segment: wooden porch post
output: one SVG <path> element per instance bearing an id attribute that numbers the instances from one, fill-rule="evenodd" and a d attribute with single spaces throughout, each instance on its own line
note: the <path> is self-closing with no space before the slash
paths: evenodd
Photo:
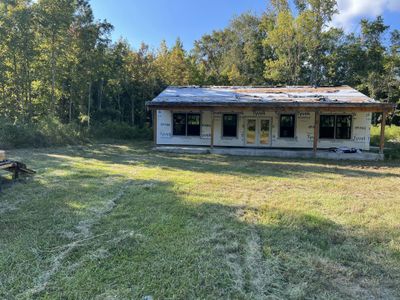
<path id="1" fill-rule="evenodd" d="M 315 156 L 317 151 L 318 145 L 319 134 L 320 118 L 320 113 L 319 111 L 315 111 L 314 131 L 313 146 L 313 151 Z"/>
<path id="2" fill-rule="evenodd" d="M 211 114 L 211 141 L 210 146 L 212 150 L 214 147 L 214 111 L 212 111 Z"/>
<path id="3" fill-rule="evenodd" d="M 382 116 L 381 125 L 380 142 L 380 148 L 379 153 L 382 154 L 384 153 L 385 135 L 385 130 L 386 122 L 387 112 L 385 111 L 383 111 Z"/>
<path id="4" fill-rule="evenodd" d="M 154 146 L 157 146 L 157 109 L 154 109 L 152 110 L 153 114 L 153 136 Z"/>

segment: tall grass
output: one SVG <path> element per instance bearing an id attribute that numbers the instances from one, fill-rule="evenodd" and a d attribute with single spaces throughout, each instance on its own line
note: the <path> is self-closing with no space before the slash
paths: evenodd
<path id="1" fill-rule="evenodd" d="M 133 127 L 126 123 L 122 122 L 106 121 L 106 122 L 97 124 L 93 127 L 91 131 L 91 135 L 95 138 L 100 139 L 104 139 L 104 138 L 108 139 L 125 140 L 136 140 L 134 139 L 143 140 L 152 140 L 152 129 L 145 127 L 146 128 Z"/>
<path id="2" fill-rule="evenodd" d="M 79 124 L 64 124 L 53 118 L 47 118 L 35 123 L 13 123 L 7 120 L 0 119 L 0 149 L 29 148 L 68 145 L 74 145 L 88 142 L 91 139 L 135 140 L 150 140 L 152 137 L 152 130 L 148 128 L 143 128 L 133 127 L 126 123 L 109 121 L 102 123 L 93 124 L 89 131 L 86 126 L 79 126 Z"/>
<path id="3" fill-rule="evenodd" d="M 35 123 L 19 123 L 15 124 L 9 121 L 0 118 L 0 148 L 3 149 L 22 148 L 27 147 L 42 147 L 63 145 L 70 144 L 77 144 L 86 141 L 87 135 L 79 129 L 77 125 L 73 124 L 69 125 L 60 123 L 57 119 L 47 118 Z"/>

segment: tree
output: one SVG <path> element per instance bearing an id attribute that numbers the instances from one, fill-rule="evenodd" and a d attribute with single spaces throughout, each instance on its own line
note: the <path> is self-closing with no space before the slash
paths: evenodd
<path id="1" fill-rule="evenodd" d="M 266 39 L 264 41 L 264 45 L 270 47 L 273 53 L 273 58 L 266 60 L 264 74 L 266 79 L 276 83 L 301 84 L 302 63 L 304 59 L 305 50 L 303 38 L 300 28 L 299 29 L 300 22 L 293 17 L 290 11 L 286 10 L 279 13 L 277 17 L 275 26 L 268 34 Z"/>
<path id="2" fill-rule="evenodd" d="M 39 46 L 40 44 L 39 50 L 42 55 L 41 59 L 45 62 L 43 66 L 44 67 L 43 74 L 46 74 L 46 79 L 43 83 L 44 91 L 46 86 L 50 86 L 50 112 L 55 115 L 56 103 L 56 97 L 60 95 L 60 86 L 57 86 L 59 73 L 59 66 L 66 48 L 66 32 L 71 25 L 73 20 L 73 16 L 75 9 L 73 1 L 65 0 L 39 0 L 37 4 L 38 14 L 38 30 L 42 33 L 39 37 L 40 41 Z"/>
<path id="3" fill-rule="evenodd" d="M 383 43 L 383 36 L 389 29 L 381 16 L 372 21 L 361 20 L 361 34 L 345 34 L 342 29 L 327 26 L 336 11 L 336 0 L 295 0 L 295 6 L 289 5 L 288 0 L 271 0 L 266 10 L 261 16 L 245 13 L 234 18 L 226 28 L 206 34 L 196 41 L 191 52 L 186 52 L 179 38 L 170 49 L 164 40 L 157 51 L 153 51 L 144 43 L 135 51 L 125 39 L 112 43 L 110 39 L 112 25 L 105 21 L 95 21 L 89 0 L 2 0 L 0 4 L 0 117 L 9 119 L 16 123 L 30 123 L 49 117 L 68 123 L 83 125 L 98 125 L 107 121 L 128 123 L 133 126 L 144 126 L 148 116 L 144 104 L 169 85 L 254 85 L 277 84 L 340 85 L 348 84 L 381 101 L 398 102 L 400 97 L 400 34 L 398 30 L 391 31 L 390 43 Z"/>
<path id="4" fill-rule="evenodd" d="M 182 41 L 178 38 L 175 43 L 175 45 L 169 50 L 164 40 L 160 47 L 159 54 L 156 62 L 161 71 L 162 76 L 164 81 L 167 85 L 188 85 L 191 81 L 190 62 L 183 47 Z"/>

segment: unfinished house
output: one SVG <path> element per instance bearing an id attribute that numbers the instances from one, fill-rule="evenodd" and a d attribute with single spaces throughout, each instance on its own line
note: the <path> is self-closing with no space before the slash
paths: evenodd
<path id="1" fill-rule="evenodd" d="M 380 148 L 378 153 L 370 152 L 370 137 L 371 117 L 373 112 L 383 113 L 382 123 L 385 125 L 386 114 L 394 109 L 392 104 L 378 102 L 348 86 L 330 87 L 311 87 L 307 86 L 291 87 L 169 87 L 153 100 L 146 104 L 148 108 L 153 111 L 154 142 L 158 150 L 179 152 L 260 155 L 296 157 L 313 157 L 368 159 L 383 159 L 384 135 L 384 126 L 382 127 Z M 352 155 L 344 155 L 343 152 L 357 152 Z M 352 150 L 339 152 L 334 149 Z"/>

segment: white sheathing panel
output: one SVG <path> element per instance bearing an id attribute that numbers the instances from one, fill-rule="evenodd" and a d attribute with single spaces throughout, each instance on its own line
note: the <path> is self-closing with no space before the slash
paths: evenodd
<path id="1" fill-rule="evenodd" d="M 172 112 L 167 110 L 157 110 L 157 144 L 174 145 L 196 145 L 205 146 L 210 145 L 211 135 L 211 112 L 202 111 L 189 111 L 195 113 L 201 113 L 201 137 L 185 136 L 173 136 L 172 125 Z M 178 112 L 184 112 L 183 110 Z"/>
<path id="2" fill-rule="evenodd" d="M 280 113 L 271 111 L 248 111 L 248 112 L 238 112 L 238 134 L 236 138 L 227 138 L 222 136 L 222 119 L 223 113 L 214 112 L 214 146 L 246 147 L 245 140 L 245 120 L 248 118 L 266 117 L 272 119 L 271 138 L 271 147 L 276 148 L 313 148 L 314 126 L 315 113 L 311 112 L 296 112 L 296 119 L 295 138 L 279 138 L 279 123 Z M 201 112 L 201 137 L 194 137 L 172 136 L 172 112 L 165 110 L 159 110 L 157 114 L 158 118 L 157 127 L 157 144 L 174 145 L 193 145 L 206 146 L 211 144 L 211 112 L 205 111 Z M 352 138 L 349 140 L 319 140 L 318 147 L 322 148 L 339 147 L 344 146 L 366 150 L 369 150 L 370 140 L 371 113 L 360 112 L 354 113 L 341 112 L 336 114 L 352 115 Z M 200 111 L 189 111 L 195 113 L 199 113 Z M 236 113 L 234 112 L 225 112 L 228 113 Z"/>
<path id="3" fill-rule="evenodd" d="M 320 140 L 318 144 L 321 148 L 337 147 L 344 146 L 360 149 L 366 150 L 370 150 L 370 135 L 371 117 L 371 113 L 361 112 L 355 113 L 341 113 L 343 114 L 352 115 L 352 128 L 351 135 L 352 135 L 350 140 Z"/>
<path id="4" fill-rule="evenodd" d="M 243 147 L 245 139 L 244 124 L 244 113 L 237 113 L 238 117 L 238 126 L 237 137 L 223 137 L 222 127 L 223 113 L 214 112 L 214 146 L 224 146 Z M 235 114 L 235 112 L 226 112 L 226 114 Z"/>

